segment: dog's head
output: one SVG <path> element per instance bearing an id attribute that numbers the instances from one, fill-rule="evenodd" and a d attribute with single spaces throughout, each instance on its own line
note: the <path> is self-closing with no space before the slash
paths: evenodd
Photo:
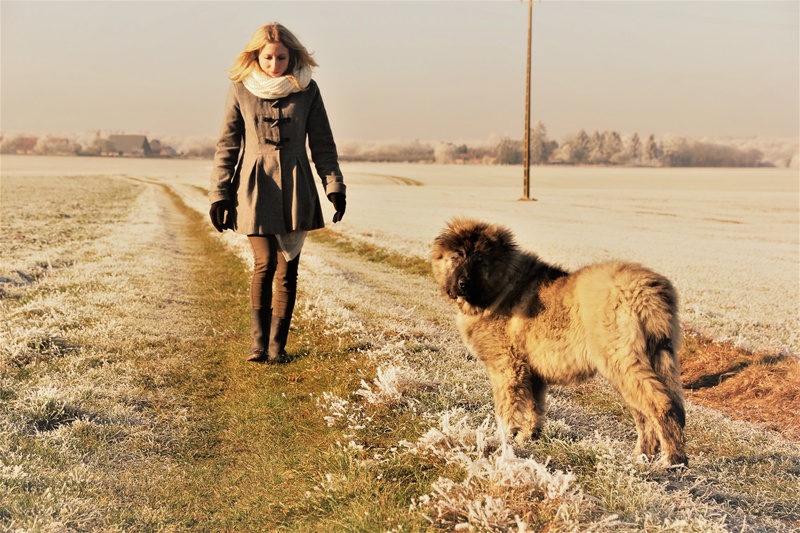
<path id="1" fill-rule="evenodd" d="M 513 267 L 517 250 L 517 246 L 510 230 L 498 225 L 468 219 L 458 218 L 449 222 L 443 232 L 435 239 L 431 255 L 433 274 L 444 296 L 457 301 L 463 310 L 475 311 L 490 306 L 507 286 L 509 269 Z"/>

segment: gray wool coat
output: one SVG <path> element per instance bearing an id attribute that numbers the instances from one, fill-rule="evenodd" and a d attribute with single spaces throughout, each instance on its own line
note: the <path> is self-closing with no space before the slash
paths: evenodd
<path id="1" fill-rule="evenodd" d="M 327 196 L 333 193 L 345 193 L 345 186 L 338 162 L 337 152 L 326 111 L 316 82 L 312 79 L 306 89 L 275 100 L 262 99 L 249 92 L 241 82 L 232 83 L 227 94 L 222 131 L 217 143 L 209 194 L 210 201 L 233 200 L 236 206 L 236 232 L 248 235 L 282 234 L 296 230 L 312 230 L 324 227 L 322 210 L 306 148 L 306 137 L 314 164 Z"/>

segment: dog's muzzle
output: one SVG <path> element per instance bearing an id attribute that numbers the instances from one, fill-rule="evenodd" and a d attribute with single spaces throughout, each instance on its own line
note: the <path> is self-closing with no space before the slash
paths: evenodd
<path id="1" fill-rule="evenodd" d="M 447 293 L 450 298 L 455 300 L 461 298 L 467 300 L 469 300 L 472 285 L 468 277 L 455 277 L 453 281 L 448 288 Z"/>

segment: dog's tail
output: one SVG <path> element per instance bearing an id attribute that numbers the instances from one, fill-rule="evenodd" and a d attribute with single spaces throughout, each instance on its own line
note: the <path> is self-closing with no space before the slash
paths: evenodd
<path id="1" fill-rule="evenodd" d="M 676 418 L 681 427 L 685 427 L 685 412 L 678 354 L 681 345 L 682 333 L 678 313 L 678 300 L 676 291 L 669 280 L 654 273 L 648 281 L 646 293 L 642 295 L 641 306 L 639 307 L 643 333 L 645 337 L 647 355 L 654 371 L 665 385 L 673 405 Z"/>
<path id="2" fill-rule="evenodd" d="M 678 300 L 676 291 L 668 279 L 643 267 L 629 264 L 621 264 L 614 275 L 619 299 L 611 311 L 615 317 L 618 327 L 616 334 L 620 336 L 620 347 L 625 346 L 634 359 L 628 368 L 620 368 L 626 375 L 620 379 L 634 411 L 640 409 L 640 414 L 649 419 L 649 424 L 637 418 L 637 427 L 641 444 L 645 444 L 646 453 L 654 452 L 656 448 L 660 448 L 669 464 L 687 464 L 684 437 L 686 418 L 678 355 L 681 338 L 681 332 L 678 315 Z M 653 448 L 653 431 L 657 434 L 659 445 Z"/>

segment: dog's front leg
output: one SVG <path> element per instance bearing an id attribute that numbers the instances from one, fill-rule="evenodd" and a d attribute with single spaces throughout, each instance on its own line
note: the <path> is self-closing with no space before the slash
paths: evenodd
<path id="1" fill-rule="evenodd" d="M 532 376 L 529 368 L 520 359 L 514 358 L 512 354 L 503 354 L 484 361 L 492 387 L 495 411 L 504 426 L 503 430 L 519 444 L 522 445 L 529 441 L 539 431 L 541 424 L 540 418 L 536 413 L 536 404 Z"/>

